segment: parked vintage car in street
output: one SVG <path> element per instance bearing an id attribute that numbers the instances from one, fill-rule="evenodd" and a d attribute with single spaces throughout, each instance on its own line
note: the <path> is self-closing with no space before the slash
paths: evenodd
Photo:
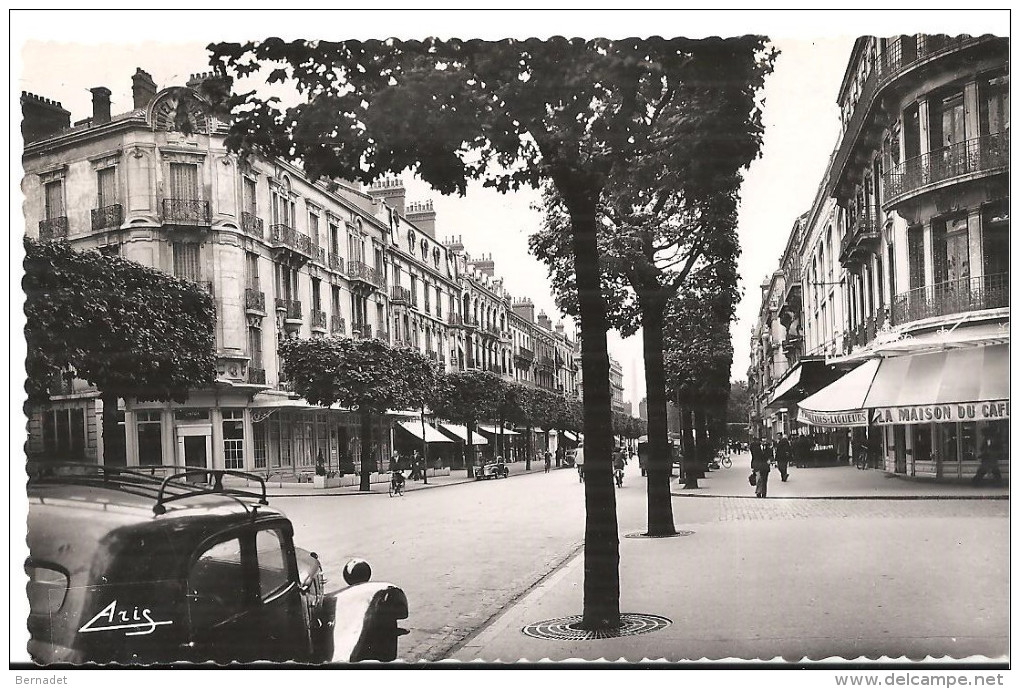
<path id="1" fill-rule="evenodd" d="M 396 659 L 398 637 L 406 633 L 397 623 L 409 615 L 405 593 L 393 584 L 369 581 L 371 570 L 366 562 L 352 559 L 343 571 L 349 585 L 329 594 L 317 556 L 294 546 L 292 524 L 284 514 L 268 506 L 264 479 L 244 472 L 177 467 L 127 468 L 44 463 L 29 465 L 28 559 L 25 565 L 29 606 L 29 654 L 36 663 L 136 663 L 293 661 L 314 663 Z"/>
<path id="2" fill-rule="evenodd" d="M 499 478 L 507 478 L 509 475 L 509 468 L 503 463 L 491 462 L 474 468 L 474 476 L 476 480 Z"/>

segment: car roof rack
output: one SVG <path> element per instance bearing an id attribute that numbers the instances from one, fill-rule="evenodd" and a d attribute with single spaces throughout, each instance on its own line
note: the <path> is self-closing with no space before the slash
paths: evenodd
<path id="1" fill-rule="evenodd" d="M 144 497 L 155 497 L 153 512 L 157 515 L 166 513 L 166 503 L 190 497 L 215 494 L 228 496 L 254 498 L 262 505 L 268 505 L 265 479 L 259 475 L 238 470 L 211 469 L 173 465 L 162 465 L 123 467 L 83 463 L 38 461 L 26 463 L 30 483 L 53 481 L 90 485 L 99 484 Z M 223 476 L 229 476 L 258 481 L 261 491 L 257 492 L 223 486 Z M 202 485 L 186 480 L 203 475 Z"/>

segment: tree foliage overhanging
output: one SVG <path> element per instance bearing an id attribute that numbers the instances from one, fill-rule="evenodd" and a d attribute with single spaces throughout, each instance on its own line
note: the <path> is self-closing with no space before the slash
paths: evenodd
<path id="1" fill-rule="evenodd" d="M 27 386 L 30 401 L 46 401 L 54 374 L 67 369 L 108 396 L 184 402 L 190 390 L 209 386 L 215 378 L 215 312 L 210 295 L 195 284 L 116 256 L 106 256 L 96 251 L 75 251 L 66 242 L 38 243 L 26 237 L 23 287 L 26 295 Z"/>

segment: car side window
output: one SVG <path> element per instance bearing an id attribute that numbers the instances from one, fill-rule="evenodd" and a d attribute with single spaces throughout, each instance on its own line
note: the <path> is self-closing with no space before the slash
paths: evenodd
<path id="1" fill-rule="evenodd" d="M 245 596 L 244 573 L 240 539 L 235 538 L 215 544 L 200 555 L 189 572 L 188 583 L 192 625 L 196 629 L 206 629 L 226 620 L 243 611 L 245 606 Z"/>
<path id="2" fill-rule="evenodd" d="M 69 583 L 68 575 L 54 567 L 28 560 L 25 565 L 25 571 L 29 578 L 27 592 L 30 608 L 30 614 L 37 615 L 49 615 L 57 612 L 62 606 L 67 594 Z"/>
<path id="3" fill-rule="evenodd" d="M 259 587 L 262 600 L 266 600 L 286 587 L 290 582 L 287 554 L 281 533 L 274 529 L 267 529 L 256 532 L 256 548 L 259 576 Z"/>

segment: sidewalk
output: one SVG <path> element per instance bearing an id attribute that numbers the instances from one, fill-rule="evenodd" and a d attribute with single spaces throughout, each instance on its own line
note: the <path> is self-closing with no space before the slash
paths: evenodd
<path id="1" fill-rule="evenodd" d="M 277 481 L 265 484 L 268 497 L 318 497 L 388 495 L 389 481 L 371 483 L 371 490 L 366 492 L 360 491 L 357 485 L 344 487 L 317 489 L 310 483 L 281 482 Z M 412 492 L 420 490 L 475 482 L 474 477 L 468 477 L 465 468 L 451 469 L 450 475 L 429 477 L 427 485 L 421 481 L 412 481 L 405 476 L 405 492 Z M 531 473 L 540 473 L 544 471 L 544 463 L 540 460 L 534 460 L 530 471 L 525 470 L 525 461 L 507 463 L 510 481 L 516 476 Z M 499 482 L 505 479 L 491 479 Z"/>
<path id="2" fill-rule="evenodd" d="M 893 475 L 877 469 L 859 470 L 852 466 L 839 466 L 808 468 L 789 467 L 787 482 L 782 482 L 779 471 L 774 466 L 769 474 L 768 498 L 893 499 L 1006 499 L 1009 495 L 1008 480 L 1005 485 L 997 487 L 987 483 L 974 487 L 968 482 L 957 483 L 937 482 L 931 479 Z M 754 488 L 749 485 L 750 456 L 747 452 L 731 455 L 734 466 L 707 472 L 704 479 L 699 479 L 698 489 L 686 489 L 674 477 L 671 492 L 674 496 L 721 497 L 754 497 Z"/>
<path id="3" fill-rule="evenodd" d="M 713 471 L 698 490 L 673 490 L 674 517 L 681 536 L 663 539 L 633 538 L 646 523 L 644 481 L 633 466 L 618 496 L 621 613 L 627 615 L 624 634 L 590 636 L 572 625 L 583 610 L 584 556 L 580 550 L 449 655 L 449 660 L 498 662 L 575 660 L 709 662 L 835 663 L 887 659 L 951 658 L 979 662 L 1005 662 L 1009 653 L 1009 504 L 1004 500 L 966 500 L 971 497 L 1006 498 L 1009 490 L 933 484 L 885 477 L 884 472 L 843 467 L 793 470 L 787 483 L 770 480 L 769 499 L 754 499 L 745 464 L 736 458 L 733 468 Z"/>

